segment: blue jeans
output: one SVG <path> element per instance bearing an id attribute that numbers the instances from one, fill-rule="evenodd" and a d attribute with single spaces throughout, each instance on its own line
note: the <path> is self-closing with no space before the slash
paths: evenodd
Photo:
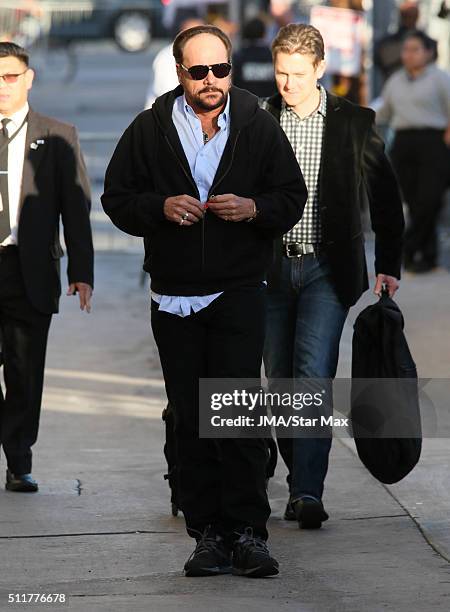
<path id="1" fill-rule="evenodd" d="M 293 378 L 334 378 L 336 374 L 340 339 L 348 311 L 339 300 L 330 277 L 330 271 L 325 256 L 311 254 L 290 259 L 283 256 L 280 289 L 268 291 L 266 335 L 264 351 L 264 364 L 268 379 Z M 307 494 L 321 500 L 328 466 L 328 459 L 331 443 L 331 438 L 278 438 L 278 446 L 289 471 L 290 499 L 294 501 Z"/>

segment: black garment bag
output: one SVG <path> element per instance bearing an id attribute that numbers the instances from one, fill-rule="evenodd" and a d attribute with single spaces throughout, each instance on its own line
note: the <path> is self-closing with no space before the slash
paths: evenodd
<path id="1" fill-rule="evenodd" d="M 352 347 L 351 423 L 359 458 L 372 475 L 382 483 L 392 484 L 401 480 L 414 468 L 420 457 L 422 442 L 421 421 L 418 392 L 417 371 L 404 334 L 404 318 L 397 304 L 384 291 L 378 302 L 364 309 L 355 320 Z"/>

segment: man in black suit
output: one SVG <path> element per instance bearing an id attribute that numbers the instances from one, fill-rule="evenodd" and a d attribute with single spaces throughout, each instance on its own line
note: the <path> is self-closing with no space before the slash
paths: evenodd
<path id="1" fill-rule="evenodd" d="M 61 289 L 59 261 L 63 253 L 59 239 L 59 222 L 62 217 L 68 256 L 69 295 L 79 294 L 80 308 L 89 312 L 93 281 L 93 250 L 89 215 L 90 205 L 89 186 L 75 128 L 34 112 L 28 105 L 28 93 L 32 86 L 34 73 L 29 67 L 29 58 L 25 50 L 13 43 L 1 42 L 0 49 L 0 320 L 4 364 L 5 396 L 0 391 L 0 442 L 7 460 L 6 488 L 11 491 L 33 492 L 38 490 L 38 484 L 31 476 L 32 456 L 31 447 L 37 439 L 42 391 L 47 337 L 52 314 L 57 312 Z"/>
<path id="2" fill-rule="evenodd" d="M 267 97 L 272 95 L 276 91 L 272 63 L 272 59 L 270 47 L 265 41 L 266 33 L 266 27 L 264 21 L 258 17 L 254 17 L 244 24 L 242 31 L 242 46 L 233 56 L 233 84 L 238 87 L 246 89 L 259 97 Z"/>
<path id="3" fill-rule="evenodd" d="M 375 238 L 375 293 L 379 295 L 384 284 L 392 297 L 399 286 L 402 237 L 404 225 L 401 201 L 395 177 L 384 152 L 384 145 L 374 130 L 374 112 L 329 94 L 318 82 L 325 70 L 323 38 L 315 27 L 301 24 L 289 24 L 280 30 L 272 45 L 276 81 L 279 92 L 262 105 L 279 121 L 293 147 L 308 189 L 308 199 L 302 219 L 276 246 L 276 256 L 269 278 L 267 328 L 264 358 L 266 373 L 274 386 L 278 379 L 318 379 L 327 379 L 329 386 L 336 373 L 340 339 L 348 310 L 368 287 L 368 281 L 361 216 L 361 205 L 367 196 Z M 284 518 L 298 521 L 301 528 L 319 528 L 328 517 L 321 502 L 331 446 L 331 437 L 310 437 L 278 439 L 279 449 L 289 469 L 290 497 Z"/>

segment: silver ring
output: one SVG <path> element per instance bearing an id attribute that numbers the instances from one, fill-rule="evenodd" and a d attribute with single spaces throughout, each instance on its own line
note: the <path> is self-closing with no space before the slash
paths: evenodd
<path id="1" fill-rule="evenodd" d="M 185 220 L 183 217 L 182 217 L 179 223 L 179 225 L 183 225 Z"/>
<path id="2" fill-rule="evenodd" d="M 190 213 L 186 212 L 182 215 L 182 219 L 185 220 L 187 220 L 189 216 L 189 214 Z"/>

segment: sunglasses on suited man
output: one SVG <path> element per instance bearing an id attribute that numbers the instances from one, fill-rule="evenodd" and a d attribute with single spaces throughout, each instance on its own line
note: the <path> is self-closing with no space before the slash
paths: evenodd
<path id="1" fill-rule="evenodd" d="M 26 70 L 20 73 L 10 73 L 2 75 L 0 75 L 0 80 L 3 80 L 5 83 L 10 84 L 16 83 L 19 77 L 20 76 L 24 74 L 28 71 L 28 67 Z"/>
<path id="2" fill-rule="evenodd" d="M 211 65 L 195 65 L 189 68 L 180 63 L 179 66 L 189 73 L 193 80 L 201 80 L 205 79 L 209 72 L 211 70 L 216 78 L 223 78 L 227 77 L 230 73 L 232 68 L 231 63 L 219 63 Z"/>

